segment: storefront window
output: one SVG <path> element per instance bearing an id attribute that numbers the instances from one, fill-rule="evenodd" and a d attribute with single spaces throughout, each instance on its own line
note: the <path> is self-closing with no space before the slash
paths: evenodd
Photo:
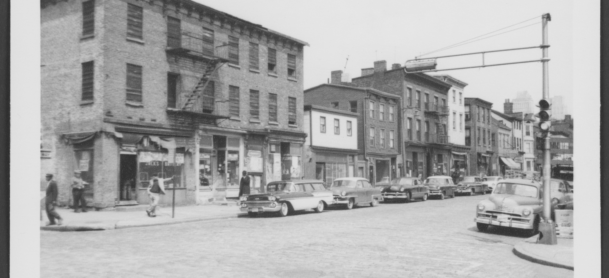
<path id="1" fill-rule="evenodd" d="M 200 151 L 199 168 L 200 174 L 199 172 L 200 185 L 201 187 L 205 187 L 209 186 L 213 183 L 212 166 L 212 162 L 211 157 L 212 151 L 207 149 L 201 149 Z"/>
<path id="2" fill-rule="evenodd" d="M 228 151 L 227 160 L 227 173 L 229 185 L 239 185 L 239 155 L 239 151 Z"/>
<path id="3" fill-rule="evenodd" d="M 176 187 L 184 187 L 181 183 L 181 176 L 184 160 L 184 153 L 175 153 L 175 162 L 174 160 L 174 156 L 169 156 L 168 153 L 156 152 L 147 152 L 141 151 L 138 157 L 140 186 L 145 188 L 148 187 L 150 179 L 155 176 L 161 178 L 166 178 L 174 176 L 173 182 L 169 181 L 165 183 L 165 187 L 172 187 L 174 182 Z"/>

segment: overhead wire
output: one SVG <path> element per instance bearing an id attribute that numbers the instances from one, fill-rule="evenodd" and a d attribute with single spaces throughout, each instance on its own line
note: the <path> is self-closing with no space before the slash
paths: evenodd
<path id="1" fill-rule="evenodd" d="M 424 56 L 444 50 L 445 50 L 459 46 L 469 43 L 474 42 L 473 40 L 478 41 L 477 39 L 497 32 L 503 30 L 513 27 L 540 17 L 541 16 L 536 16 L 534 17 L 517 23 L 506 27 L 501 28 L 491 32 L 483 34 L 473 38 L 457 43 L 438 49 L 430 52 L 419 55 L 415 58 L 418 58 Z M 517 30 L 522 28 L 517 28 L 519 29 L 514 29 L 512 30 Z M 524 26 L 526 27 L 530 26 L 529 24 L 528 26 Z"/>

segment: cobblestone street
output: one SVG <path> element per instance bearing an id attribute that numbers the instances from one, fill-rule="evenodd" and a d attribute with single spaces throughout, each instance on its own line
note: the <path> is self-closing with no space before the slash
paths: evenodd
<path id="1" fill-rule="evenodd" d="M 512 253 L 513 245 L 526 239 L 524 235 L 514 235 L 502 230 L 491 230 L 487 233 L 478 233 L 473 221 L 475 204 L 488 196 L 473 196 L 442 200 L 429 200 L 425 202 L 382 204 L 378 207 L 358 207 L 350 211 L 339 209 L 329 209 L 320 214 L 312 212 L 303 212 L 283 218 L 273 216 L 250 218 L 244 215 L 238 218 L 162 226 L 93 232 L 41 232 L 41 277 L 536 277 L 573 277 L 573 271 L 536 264 L 519 258 Z"/>

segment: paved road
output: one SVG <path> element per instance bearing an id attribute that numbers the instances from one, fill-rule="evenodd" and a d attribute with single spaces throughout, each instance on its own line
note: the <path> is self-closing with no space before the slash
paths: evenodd
<path id="1" fill-rule="evenodd" d="M 512 252 L 513 245 L 527 237 L 502 230 L 493 230 L 488 233 L 478 233 L 473 222 L 475 204 L 487 196 L 473 196 L 402 204 L 397 203 L 383 204 L 377 207 L 359 207 L 350 211 L 338 209 L 327 210 L 322 213 L 304 212 L 286 217 L 266 217 L 250 218 L 244 215 L 238 218 L 164 226 L 93 232 L 62 233 L 41 231 L 41 277 L 536 277 L 573 277 L 573 271 L 540 265 L 516 257 Z"/>

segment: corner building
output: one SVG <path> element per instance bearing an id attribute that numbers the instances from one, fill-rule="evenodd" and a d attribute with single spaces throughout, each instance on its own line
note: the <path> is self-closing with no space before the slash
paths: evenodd
<path id="1" fill-rule="evenodd" d="M 242 171 L 247 170 L 253 176 L 251 185 L 253 193 L 268 181 L 302 178 L 303 146 L 307 134 L 303 132 L 303 48 L 307 43 L 192 1 L 78 0 L 51 1 L 43 0 L 41 4 L 41 69 L 42 79 L 41 182 L 46 172 L 55 173 L 60 189 L 59 201 L 63 204 L 71 200 L 69 182 L 73 171 L 78 169 L 89 184 L 85 190 L 89 206 L 103 208 L 126 204 L 148 203 L 146 188 L 152 176 L 168 177 L 175 176 L 175 186 L 169 184 L 169 195 L 174 187 L 177 204 L 203 203 L 215 199 L 236 196 Z M 164 204 L 170 203 L 172 198 L 164 198 Z"/>

